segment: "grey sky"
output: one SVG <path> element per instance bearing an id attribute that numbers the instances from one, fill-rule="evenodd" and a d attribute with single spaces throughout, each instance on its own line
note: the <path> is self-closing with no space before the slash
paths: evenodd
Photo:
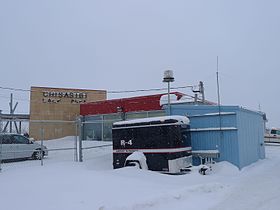
<path id="1" fill-rule="evenodd" d="M 280 25 L 279 1 L 241 0 L 213 0 L 197 1 L 178 0 L 172 1 L 168 0 L 89 0 L 85 1 L 69 0 L 50 0 L 46 1 L 30 0 L 0 0 L 0 58 L 1 86 L 28 89 L 31 85 L 113 90 L 128 90 L 166 87 L 162 82 L 163 70 L 170 69 L 174 70 L 175 81 L 171 86 L 180 86 L 192 84 L 197 84 L 200 80 L 205 82 L 206 99 L 217 101 L 215 76 L 216 68 L 216 56 L 219 55 L 219 63 L 221 87 L 221 100 L 224 105 L 239 105 L 252 109 L 258 110 L 260 103 L 261 110 L 267 113 L 269 120 L 269 126 L 280 127 L 280 117 L 279 100 L 277 94 L 279 77 Z M 15 96 L 20 103 L 17 111 L 28 113 L 28 94 L 15 91 Z M 10 91 L 0 90 L 0 109 L 8 112 L 8 99 Z M 108 98 L 115 98 L 132 95 L 112 95 Z M 181 90 L 187 94 L 190 90 Z"/>

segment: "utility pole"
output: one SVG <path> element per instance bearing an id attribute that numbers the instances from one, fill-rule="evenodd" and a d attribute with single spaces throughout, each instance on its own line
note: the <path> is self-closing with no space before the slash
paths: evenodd
<path id="1" fill-rule="evenodd" d="M 11 92 L 10 103 L 9 102 L 10 109 L 10 113 L 12 116 L 12 112 L 13 108 L 12 110 L 13 106 L 12 108 L 13 104 L 13 95 Z M 10 133 L 12 133 L 12 121 L 9 121 L 10 125 Z"/>
<path id="2" fill-rule="evenodd" d="M 205 101 L 205 96 L 204 89 L 204 85 L 202 81 L 200 81 L 199 84 L 199 90 L 202 96 L 202 103 L 206 102 Z"/>
<path id="3" fill-rule="evenodd" d="M 198 86 L 198 90 L 196 90 L 193 88 L 192 87 L 192 92 L 195 93 L 194 102 L 197 103 L 199 101 L 198 94 L 200 94 L 202 98 L 201 101 L 204 105 L 205 100 L 204 87 L 204 85 L 202 81 L 200 81 Z"/>
<path id="4" fill-rule="evenodd" d="M 2 110 L 0 110 L 0 133 L 3 132 L 2 125 Z"/>

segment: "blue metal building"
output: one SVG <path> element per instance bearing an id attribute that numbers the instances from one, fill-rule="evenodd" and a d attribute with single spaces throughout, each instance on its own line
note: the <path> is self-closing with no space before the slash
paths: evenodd
<path id="1" fill-rule="evenodd" d="M 189 117 L 191 129 L 192 145 L 193 150 L 219 150 L 220 156 L 217 161 L 228 161 L 235 165 L 240 169 L 265 157 L 264 138 L 264 128 L 265 122 L 263 113 L 253 111 L 237 106 L 221 106 L 203 105 L 173 104 L 171 106 L 171 115 L 184 115 Z"/>

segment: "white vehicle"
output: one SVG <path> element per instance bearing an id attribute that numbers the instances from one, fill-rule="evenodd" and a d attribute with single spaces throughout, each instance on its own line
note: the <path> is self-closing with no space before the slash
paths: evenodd
<path id="1" fill-rule="evenodd" d="M 0 135 L 0 159 L 5 161 L 9 160 L 24 159 L 30 158 L 35 159 L 41 159 L 48 154 L 47 148 L 44 145 L 41 150 L 41 145 L 32 141 L 27 138 L 23 136 L 18 134 L 2 133 Z"/>
<path id="2" fill-rule="evenodd" d="M 278 128 L 274 128 L 270 129 L 266 129 L 265 138 L 265 142 L 268 143 L 280 143 L 280 129 Z"/>

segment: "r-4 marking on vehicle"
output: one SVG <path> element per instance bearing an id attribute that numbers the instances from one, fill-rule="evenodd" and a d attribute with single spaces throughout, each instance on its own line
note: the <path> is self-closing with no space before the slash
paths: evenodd
<path id="1" fill-rule="evenodd" d="M 121 146 L 130 145 L 134 144 L 132 142 L 132 138 L 131 140 L 125 141 L 126 140 L 121 140 L 120 142 Z"/>

